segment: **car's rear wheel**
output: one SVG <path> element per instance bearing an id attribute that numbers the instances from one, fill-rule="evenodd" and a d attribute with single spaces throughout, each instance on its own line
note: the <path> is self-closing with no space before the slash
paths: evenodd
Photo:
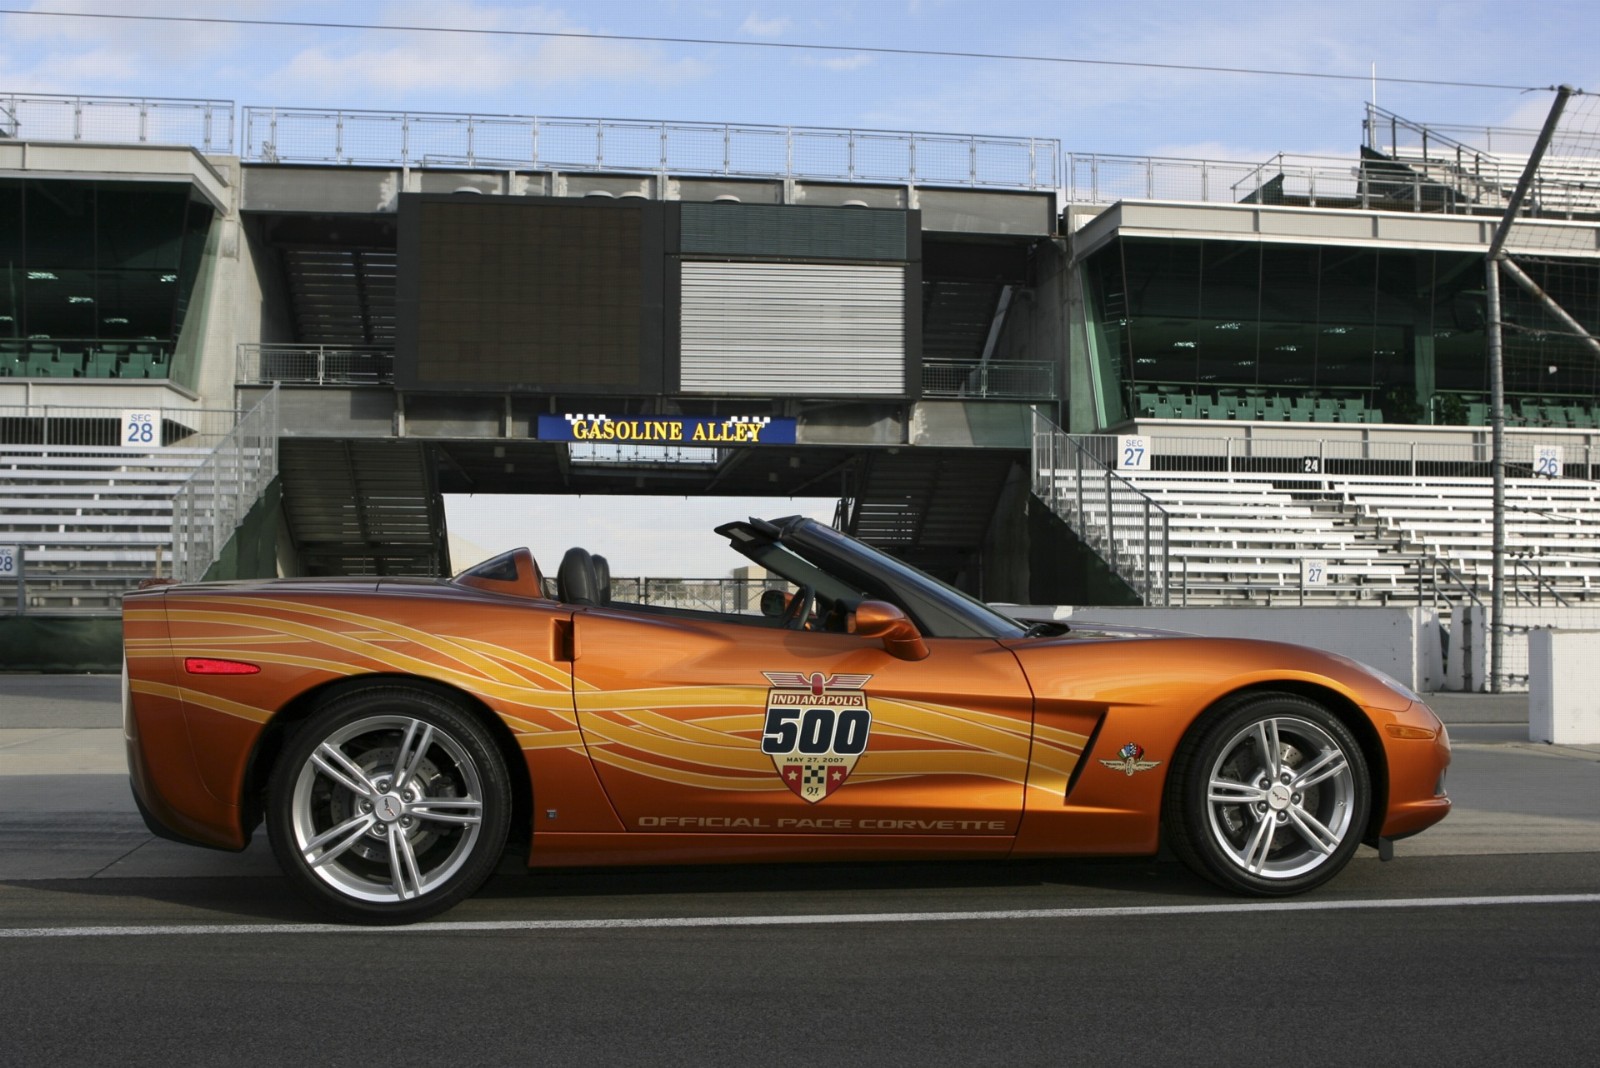
<path id="1" fill-rule="evenodd" d="M 1369 773 L 1360 747 L 1344 724 L 1321 704 L 1286 692 L 1247 695 L 1215 710 L 1180 747 L 1164 806 L 1164 821 L 1173 850 L 1193 870 L 1220 885 L 1254 895 L 1277 896 L 1302 892 L 1324 883 L 1342 869 L 1358 847 L 1367 823 L 1371 792 Z"/>
<path id="2" fill-rule="evenodd" d="M 266 822 L 274 853 L 291 882 L 322 910 L 341 920 L 368 923 L 408 923 L 444 911 L 475 891 L 495 868 L 506 838 L 511 803 L 507 772 L 485 727 L 469 713 L 441 695 L 417 687 L 387 686 L 357 691 L 332 700 L 314 714 L 289 740 L 270 778 Z"/>

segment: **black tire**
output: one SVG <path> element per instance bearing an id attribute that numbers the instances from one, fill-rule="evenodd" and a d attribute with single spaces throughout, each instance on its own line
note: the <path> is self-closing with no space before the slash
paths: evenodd
<path id="1" fill-rule="evenodd" d="M 1192 871 L 1224 887 L 1254 896 L 1287 896 L 1318 887 L 1338 873 L 1354 854 L 1366 829 L 1371 800 L 1370 776 L 1360 747 L 1344 724 L 1323 706 L 1298 694 L 1255 692 L 1224 702 L 1203 718 L 1186 737 L 1175 758 L 1163 806 L 1163 823 L 1171 848 Z M 1263 759 L 1275 747 L 1277 756 Z"/>
<path id="2" fill-rule="evenodd" d="M 289 739 L 269 779 L 265 819 L 272 848 L 289 881 L 320 910 L 341 921 L 370 924 L 405 924 L 444 912 L 474 892 L 493 871 L 504 847 L 511 809 L 509 776 L 486 727 L 451 700 L 420 687 L 388 684 L 338 696 L 316 711 Z"/>

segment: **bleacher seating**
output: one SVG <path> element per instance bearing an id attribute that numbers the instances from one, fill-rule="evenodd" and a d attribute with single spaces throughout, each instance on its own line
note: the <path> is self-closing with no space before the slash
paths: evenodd
<path id="1" fill-rule="evenodd" d="M 1488 479 L 1435 478 L 1422 485 L 1409 479 L 1361 478 L 1330 478 L 1329 487 L 1357 511 L 1404 538 L 1407 546 L 1436 555 L 1467 575 L 1474 575 L 1487 589 L 1493 544 L 1492 485 Z M 1533 572 L 1554 591 L 1581 596 L 1600 592 L 1600 485 L 1584 480 L 1506 479 L 1506 547 L 1526 579 Z"/>
<path id="2" fill-rule="evenodd" d="M 1408 595 L 1408 561 L 1397 554 L 1398 538 L 1384 538 L 1371 523 L 1345 513 L 1307 482 L 1304 489 L 1280 488 L 1278 476 L 1165 472 L 1125 474 L 1128 482 L 1166 512 L 1165 524 L 1154 512 L 1148 529 L 1149 547 L 1158 562 L 1163 551 L 1171 555 L 1172 603 L 1267 603 L 1304 598 L 1306 603 L 1330 603 L 1353 599 L 1382 599 Z M 1140 560 L 1147 549 L 1144 503 L 1116 494 L 1108 504 L 1103 494 L 1086 490 L 1083 500 L 1087 528 L 1106 540 L 1095 548 Z M 1327 565 L 1328 585 L 1301 588 L 1301 561 L 1319 559 Z M 1072 471 L 1058 472 L 1058 488 L 1077 502 Z"/>
<path id="3" fill-rule="evenodd" d="M 172 500 L 178 489 L 209 456 L 209 449 L 169 446 L 153 453 L 96 446 L 60 446 L 0 444 L 0 542 L 24 549 L 29 611 L 116 611 L 121 593 L 140 580 L 170 569 L 172 555 Z M 0 587 L 0 603 L 14 612 L 14 586 Z"/>
<path id="4" fill-rule="evenodd" d="M 1503 207 L 1516 187 L 1528 162 L 1528 155 L 1476 152 L 1467 162 L 1459 161 L 1455 152 L 1447 149 L 1443 154 L 1424 154 L 1421 144 L 1388 146 L 1396 160 L 1423 175 L 1427 180 L 1454 188 L 1460 198 L 1487 207 Z M 1541 214 L 1549 216 L 1590 215 L 1600 211 L 1600 160 L 1592 156 L 1568 156 L 1546 155 L 1540 162 L 1531 196 Z M 1448 138 L 1435 140 L 1435 144 L 1448 143 Z"/>
<path id="5" fill-rule="evenodd" d="M 1271 394 L 1260 388 L 1226 387 L 1215 392 L 1203 390 L 1192 392 L 1164 385 L 1155 391 L 1139 390 L 1133 396 L 1134 418 L 1195 419 L 1217 421 L 1319 422 L 1332 423 L 1382 423 L 1384 413 L 1358 396 L 1323 396 Z"/>
<path id="6" fill-rule="evenodd" d="M 1177 472 L 1122 472 L 1126 482 L 1166 513 L 1165 528 L 1153 507 L 1147 535 L 1145 503 L 1119 484 L 1108 502 L 1099 472 L 1085 478 L 1083 535 L 1102 555 L 1142 561 L 1147 539 L 1158 570 L 1164 543 L 1169 554 L 1172 603 L 1336 603 L 1353 600 L 1409 603 L 1419 597 L 1419 581 L 1440 562 L 1488 596 L 1492 557 L 1492 485 L 1488 478 L 1434 478 L 1424 482 L 1400 477 Z M 1551 592 L 1570 601 L 1600 601 L 1600 484 L 1574 480 L 1507 479 L 1507 583 L 1514 600 Z M 1308 558 L 1325 562 L 1328 585 L 1302 588 L 1301 565 Z M 1057 490 L 1075 506 L 1078 500 L 1073 471 L 1055 472 Z"/>

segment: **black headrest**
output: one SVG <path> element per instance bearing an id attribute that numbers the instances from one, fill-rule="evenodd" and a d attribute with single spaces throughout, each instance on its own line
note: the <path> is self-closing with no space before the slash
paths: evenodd
<path id="1" fill-rule="evenodd" d="M 598 603 L 603 605 L 611 603 L 611 586 L 609 565 L 605 557 L 594 553 L 592 559 L 596 580 Z"/>
<path id="2" fill-rule="evenodd" d="M 583 605 L 596 605 L 600 604 L 599 589 L 593 557 L 584 549 L 574 546 L 565 553 L 557 573 L 557 586 L 559 599 L 564 603 Z"/>

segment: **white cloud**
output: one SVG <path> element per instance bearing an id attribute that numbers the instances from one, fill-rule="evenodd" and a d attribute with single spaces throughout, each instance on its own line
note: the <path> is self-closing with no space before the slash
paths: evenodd
<path id="1" fill-rule="evenodd" d="M 300 51 L 265 79 L 267 83 L 293 86 L 299 92 L 354 94 L 370 88 L 389 94 L 481 94 L 555 85 L 607 83 L 661 87 L 681 85 L 705 77 L 709 67 L 698 59 L 672 57 L 661 47 L 631 42 L 562 37 L 469 34 L 465 33 L 425 34 L 386 31 L 354 31 L 338 44 L 323 43 Z M 581 35 L 596 31 L 569 21 L 560 11 L 542 7 L 506 9 L 466 4 L 449 6 L 427 18 L 428 24 L 467 28 Z M 390 8 L 391 20 L 404 25 L 417 14 L 410 6 Z"/>
<path id="2" fill-rule="evenodd" d="M 746 17 L 740 28 L 740 32 L 753 36 L 767 38 L 780 36 L 787 32 L 792 26 L 791 20 L 786 17 L 763 18 L 753 12 Z"/>
<path id="3" fill-rule="evenodd" d="M 845 72 L 860 70 L 873 64 L 876 57 L 863 53 L 853 53 L 846 55 L 834 55 L 816 59 L 809 61 L 814 65 L 828 70 Z"/>

